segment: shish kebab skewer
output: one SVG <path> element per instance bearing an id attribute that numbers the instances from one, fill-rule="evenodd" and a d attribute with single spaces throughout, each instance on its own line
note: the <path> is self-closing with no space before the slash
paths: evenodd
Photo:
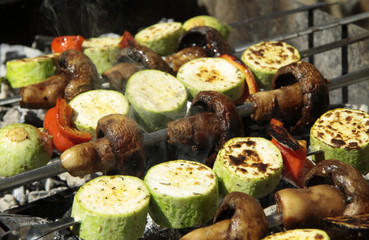
<path id="1" fill-rule="evenodd" d="M 42 179 L 49 177 L 55 176 L 59 174 L 67 171 L 62 165 L 58 159 L 53 159 L 50 164 L 43 167 L 31 170 L 20 174 L 5 178 L 0 181 L 0 191 L 3 191 L 17 187 Z M 369 68 L 360 71 L 341 76 L 331 80 L 327 85 L 329 90 L 333 90 L 347 85 L 364 81 L 369 79 Z M 144 134 L 143 139 L 144 144 L 147 145 L 155 144 L 164 140 L 168 137 L 168 129 L 163 129 L 152 133 Z M 237 107 L 238 112 L 241 117 L 245 117 L 249 116 L 255 112 L 255 105 L 253 102 L 249 102 Z M 272 90 L 271 93 L 277 90 Z"/>
<path id="2" fill-rule="evenodd" d="M 369 17 L 369 12 L 361 14 L 354 15 L 346 18 L 339 19 L 340 20 L 330 24 L 312 27 L 302 31 L 294 33 L 281 35 L 279 36 L 266 39 L 260 41 L 274 40 L 278 40 L 282 41 L 298 37 L 318 31 L 322 31 L 322 30 L 335 27 L 340 25 L 352 23 L 358 21 L 365 19 Z M 355 37 L 351 37 L 344 39 L 331 43 L 314 48 L 308 49 L 301 52 L 301 57 L 306 57 L 329 50 L 340 47 L 363 40 L 369 38 L 369 34 L 366 33 Z M 68 84 L 68 86 L 77 85 L 68 83 L 71 74 L 77 76 L 75 72 L 79 71 L 77 67 L 71 67 L 67 66 L 64 71 L 68 74 L 58 74 L 55 76 L 64 80 L 62 81 L 57 81 L 60 86 L 60 82 L 64 82 L 65 85 Z M 3 105 L 15 103 L 20 102 L 22 103 L 24 93 L 20 92 L 20 95 L 5 98 L 0 100 L 0 106 Z M 248 47 L 256 43 L 249 43 L 244 45 L 233 48 L 233 52 L 236 56 Z M 56 97 L 63 93 L 54 94 L 50 92 L 48 97 L 52 99 Z M 47 100 L 44 104 L 49 104 L 54 101 Z M 92 80 L 92 84 L 98 84 L 96 80 Z M 32 107 L 25 102 L 25 107 Z M 68 65 L 75 64 L 79 63 L 75 61 Z M 90 73 L 90 76 L 97 75 L 93 73 Z M 45 105 L 45 109 L 50 107 Z M 94 79 L 99 79 L 97 78 L 94 76 Z M 74 96 L 75 95 L 71 95 L 70 98 Z M 68 60 L 65 61 L 67 64 Z"/>

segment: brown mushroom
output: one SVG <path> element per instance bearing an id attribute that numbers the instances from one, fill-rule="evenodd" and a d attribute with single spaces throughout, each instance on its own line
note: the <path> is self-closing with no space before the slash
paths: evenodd
<path id="1" fill-rule="evenodd" d="M 143 134 L 137 123 L 132 119 L 120 114 L 113 114 L 103 117 L 98 121 L 97 132 L 97 140 L 76 145 L 64 151 L 60 157 L 62 165 L 72 176 L 82 176 L 99 171 L 106 172 L 116 172 L 120 174 L 130 175 L 139 177 L 143 174 L 145 158 Z"/>
<path id="2" fill-rule="evenodd" d="M 186 118 L 181 119 L 168 123 L 168 142 L 172 144 L 181 144 L 186 145 L 191 144 L 193 150 L 197 151 L 205 146 L 209 149 L 209 144 L 214 151 L 209 151 L 205 164 L 212 167 L 217 153 L 221 148 L 225 142 L 234 137 L 240 137 L 244 134 L 242 121 L 237 109 L 229 97 L 221 93 L 213 91 L 204 91 L 196 95 L 191 104 L 188 115 Z M 203 114 L 199 113 L 199 109 L 203 112 L 208 112 L 212 114 Z"/>
<path id="3" fill-rule="evenodd" d="M 200 26 L 198 27 L 194 27 L 189 30 L 184 34 L 183 34 L 179 40 L 178 47 L 178 51 L 191 46 L 198 46 L 203 48 L 207 51 L 207 55 L 213 57 L 218 56 L 222 54 L 232 54 L 232 50 L 230 46 L 224 37 L 215 29 L 211 27 L 205 26 Z"/>
<path id="4" fill-rule="evenodd" d="M 309 186 L 319 184 L 323 182 L 330 183 L 334 184 L 336 188 L 340 189 L 345 197 L 346 207 L 342 215 L 348 215 L 350 216 L 362 214 L 369 213 L 369 184 L 362 175 L 359 171 L 350 165 L 342 161 L 331 159 L 329 160 L 324 160 L 320 162 L 316 165 L 308 172 L 304 178 L 304 182 L 305 186 Z"/>
<path id="5" fill-rule="evenodd" d="M 160 55 L 147 47 L 137 44 L 136 44 L 120 49 L 120 50 L 117 55 L 114 64 L 123 63 L 138 63 L 143 64 L 143 66 L 147 69 L 154 69 L 166 72 L 172 74 L 173 74 L 172 70 L 168 64 L 164 61 Z"/>
<path id="6" fill-rule="evenodd" d="M 277 206 L 277 211 L 283 213 L 283 222 L 284 228 L 289 229 L 299 228 L 316 227 L 320 226 L 322 217 L 334 216 L 341 215 L 345 208 L 345 201 L 340 191 L 333 186 L 325 184 L 321 184 L 308 188 L 301 189 L 295 188 L 288 188 L 280 190 L 275 193 L 275 198 Z"/>
<path id="7" fill-rule="evenodd" d="M 265 214 L 260 204 L 257 200 L 246 194 L 241 192 L 230 192 L 224 199 L 214 217 L 212 225 L 202 228 L 197 229 L 187 234 L 180 239 L 183 240 L 192 239 L 203 240 L 209 239 L 218 240 L 259 240 L 267 234 L 268 226 Z"/>
<path id="8" fill-rule="evenodd" d="M 180 67 L 187 62 L 194 59 L 204 57 L 208 57 L 207 51 L 203 48 L 198 46 L 191 46 L 181 50 L 174 54 L 170 55 L 165 58 L 165 60 L 171 67 L 174 73 L 177 73 Z"/>
<path id="9" fill-rule="evenodd" d="M 65 88 L 64 93 L 64 98 L 69 101 L 79 94 L 93 89 L 99 88 L 101 84 L 99 75 L 95 66 L 88 56 L 84 55 L 82 51 L 70 49 L 65 51 L 60 55 L 59 62 L 60 71 L 69 74 L 71 77 L 71 79 Z"/>
<path id="10" fill-rule="evenodd" d="M 293 132 L 298 130 L 302 127 L 310 127 L 315 121 L 322 114 L 328 110 L 330 104 L 329 97 L 329 93 L 327 85 L 327 81 L 315 66 L 307 62 L 300 61 L 280 68 L 274 76 L 272 82 L 272 88 L 277 89 L 298 82 L 301 89 L 303 104 L 300 117 L 296 123 L 292 126 L 291 131 Z M 287 111 L 285 114 L 289 114 Z"/>

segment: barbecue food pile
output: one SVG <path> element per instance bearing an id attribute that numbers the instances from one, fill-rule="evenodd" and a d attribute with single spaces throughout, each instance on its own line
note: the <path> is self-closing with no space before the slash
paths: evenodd
<path id="1" fill-rule="evenodd" d="M 114 62 L 110 68 L 99 74 L 96 58 L 92 60 L 80 49 L 66 49 L 58 55 L 55 74 L 39 83 L 22 86 L 19 93 L 22 97 L 20 104 L 21 108 L 44 108 L 46 112 L 44 127 L 50 133 L 53 128 L 57 134 L 52 134 L 55 154 L 59 156 L 62 167 L 73 176 L 83 176 L 101 171 L 106 176 L 92 180 L 79 190 L 74 200 L 72 214 L 81 224 L 73 228 L 74 233 L 86 239 L 103 239 L 110 236 L 139 238 L 143 233 L 145 215 L 149 214 L 156 223 L 163 227 L 184 230 L 182 239 L 265 239 L 272 239 L 273 230 L 263 210 L 263 199 L 274 196 L 278 214 L 283 214 L 283 221 L 278 224 L 280 230 L 309 228 L 308 234 L 328 238 L 336 234 L 323 224 L 330 221 L 329 217 L 349 216 L 353 217 L 369 215 L 369 184 L 361 175 L 368 170 L 358 170 L 348 163 L 335 159 L 326 159 L 315 163 L 305 157 L 309 143 L 302 139 L 308 135 L 312 126 L 329 108 L 328 82 L 313 64 L 298 60 L 282 66 L 273 74 L 268 87 L 257 82 L 246 63 L 234 60 L 230 47 L 223 34 L 211 26 L 198 26 L 184 30 L 180 23 L 162 23 L 142 30 L 135 38 L 128 33 L 123 34 L 116 48 Z M 69 107 L 77 97 L 103 88 L 124 93 L 133 109 L 124 114 L 113 111 L 98 119 L 94 136 L 74 122 L 80 111 Z M 272 125 L 271 129 L 258 138 L 248 137 L 250 127 L 247 123 L 265 127 Z M 166 128 L 166 132 L 160 144 L 147 145 L 147 135 Z M 252 104 L 252 115 L 242 117 L 237 107 L 247 103 Z M 164 163 L 150 161 L 150 154 L 158 154 L 158 149 L 165 152 Z M 65 148 L 55 146 L 59 134 L 72 144 Z M 129 203 L 128 212 L 118 210 L 125 208 L 120 201 Z M 289 188 L 278 190 L 283 182 L 289 184 Z M 286 46 L 281 43 L 274 43 L 268 46 Z M 369 229 L 357 230 L 359 235 Z M 124 181 L 115 185 L 109 181 Z M 258 87 L 271 90 L 257 91 Z M 126 182 L 135 181 L 126 188 Z M 298 234 L 287 230 L 285 234 Z"/>

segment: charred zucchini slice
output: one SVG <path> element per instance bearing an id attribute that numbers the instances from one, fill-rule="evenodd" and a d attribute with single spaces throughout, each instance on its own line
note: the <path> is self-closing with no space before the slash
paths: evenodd
<path id="1" fill-rule="evenodd" d="M 10 84 L 12 88 L 20 88 L 29 85 L 38 83 L 43 81 L 49 77 L 55 74 L 56 68 L 56 64 L 57 58 L 59 54 L 48 54 L 50 55 L 45 55 L 37 57 L 31 58 L 27 58 L 11 60 L 6 62 L 6 77 Z"/>
<path id="2" fill-rule="evenodd" d="M 211 27 L 219 31 L 223 37 L 227 40 L 228 39 L 231 28 L 229 25 L 212 16 L 206 15 L 199 15 L 201 16 L 196 16 L 187 20 L 183 23 L 183 27 L 185 31 L 187 31 L 192 28 L 194 27 L 205 26 Z"/>
<path id="3" fill-rule="evenodd" d="M 263 41 L 248 48 L 244 51 L 240 59 L 250 68 L 258 82 L 260 88 L 267 90 L 271 89 L 271 85 L 272 79 L 278 69 L 291 63 L 296 62 L 300 60 L 300 54 L 296 48 L 284 42 L 280 41 Z"/>
<path id="4" fill-rule="evenodd" d="M 166 127 L 167 123 L 176 119 L 181 118 L 184 116 L 187 110 L 187 94 L 186 89 L 181 82 L 180 82 L 173 76 L 167 73 L 158 70 L 154 70 L 142 70 L 132 75 L 129 79 L 127 83 L 125 95 L 133 107 L 138 122 L 148 131 L 154 131 Z"/>
<path id="5" fill-rule="evenodd" d="M 6 126 L 0 129 L 0 176 L 8 177 L 17 174 L 36 168 L 46 165 L 51 160 L 52 150 L 47 144 L 40 130 L 32 125 L 21 123 L 14 123 Z"/>
<path id="6" fill-rule="evenodd" d="M 236 191 L 243 192 L 255 198 L 260 198 L 270 193 L 278 184 L 280 180 L 283 166 L 283 160 L 280 151 L 276 148 L 272 142 L 266 139 L 257 137 L 240 137 L 238 138 L 234 138 L 226 142 L 223 147 L 218 153 L 213 168 L 219 179 L 220 191 L 221 195 L 226 195 L 231 192 Z"/>
<path id="7" fill-rule="evenodd" d="M 288 240 L 292 239 L 297 240 L 330 240 L 330 238 L 328 234 L 324 231 L 319 229 L 295 229 L 293 230 L 287 230 L 289 231 L 275 233 L 264 238 L 262 239 L 265 240 Z"/>
<path id="8" fill-rule="evenodd" d="M 96 133 L 97 123 L 99 119 L 106 115 L 120 113 L 118 114 L 129 115 L 130 113 L 130 107 L 128 101 L 123 94 L 117 91 L 111 90 L 97 89 L 99 90 L 91 90 L 80 94 L 75 97 L 71 100 L 69 104 L 73 108 L 74 112 L 73 118 L 73 122 L 77 128 L 81 131 L 86 131 L 90 133 L 93 137 L 96 137 Z"/>
<path id="9" fill-rule="evenodd" d="M 113 66 L 116 57 L 119 51 L 119 46 L 120 38 L 110 37 L 101 37 L 97 38 L 93 38 L 87 39 L 83 41 L 82 46 L 84 54 L 88 56 L 95 65 L 97 70 L 99 74 L 101 74 L 111 67 Z"/>
<path id="10" fill-rule="evenodd" d="M 204 58 L 200 58 L 191 60 L 180 67 L 177 74 L 177 79 L 185 85 L 193 99 L 200 91 L 215 91 L 220 92 L 230 97 L 234 101 L 240 98 L 244 91 L 245 77 L 243 73 L 226 60 L 221 58 L 211 58 L 208 57 Z"/>
<path id="11" fill-rule="evenodd" d="M 369 114 L 363 111 L 351 109 L 337 108 L 326 112 L 315 122 L 310 131 L 310 147 L 313 151 L 318 150 L 322 150 L 324 155 L 324 159 L 335 159 L 343 161 L 351 165 L 362 173 L 369 171 L 369 134 L 368 136 L 369 128 Z"/>
<path id="12" fill-rule="evenodd" d="M 162 163 L 151 167 L 147 173 L 144 180 L 151 194 L 151 199 L 149 211 L 152 218 L 156 223 L 162 226 L 179 229 L 180 228 L 198 227 L 207 222 L 213 217 L 217 209 L 219 200 L 218 187 L 217 179 L 215 173 L 208 167 L 200 163 L 186 160 L 175 160 Z"/>
<path id="13" fill-rule="evenodd" d="M 150 193 L 142 180 L 137 177 L 118 175 L 112 176 L 103 176 L 95 178 L 81 187 L 77 192 L 74 198 L 71 215 L 76 221 L 80 221 L 80 224 L 73 227 L 72 231 L 84 240 L 95 239 L 93 240 L 114 239 L 135 240 L 141 237 L 144 232 L 148 212 L 150 197 Z"/>
<path id="14" fill-rule="evenodd" d="M 174 53 L 176 51 L 179 38 L 180 38 L 183 33 L 182 23 L 178 22 L 164 22 L 162 23 L 158 23 L 150 26 L 138 32 L 135 36 L 136 42 L 142 45 L 147 47 L 161 55 L 164 56 Z"/>

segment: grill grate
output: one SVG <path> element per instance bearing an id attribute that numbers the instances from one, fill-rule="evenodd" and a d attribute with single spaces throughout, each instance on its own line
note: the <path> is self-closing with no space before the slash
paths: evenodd
<path id="1" fill-rule="evenodd" d="M 235 29 L 231 33 L 229 41 L 232 46 L 241 46 L 245 43 L 254 43 L 262 40 L 275 38 L 275 36 L 284 36 L 309 29 L 310 32 L 304 35 L 297 35 L 286 40 L 290 44 L 298 48 L 305 60 L 315 65 L 327 79 L 331 79 L 348 73 L 352 73 L 369 67 L 369 48 L 368 31 L 352 23 L 348 24 L 343 22 L 331 28 L 317 31 L 315 27 L 337 22 L 336 18 L 318 9 L 309 9 L 304 11 L 292 12 L 287 16 L 277 15 L 272 18 L 266 17 L 261 18 L 256 21 L 250 21 L 246 24 L 235 25 Z M 11 218 L 13 213 L 18 222 L 38 222 L 40 218 L 52 221 L 65 215 L 71 205 L 71 200 L 76 189 L 70 187 L 52 196 L 8 210 L 0 215 L 0 233 L 15 226 L 4 221 L 1 217 Z M 369 101 L 368 93 L 369 81 L 363 81 L 330 92 L 330 98 L 333 105 L 349 103 L 354 106 L 368 105 Z M 185 231 L 178 231 L 160 228 L 151 223 L 144 239 L 176 239 Z M 260 12 L 264 15 L 270 15 L 277 10 L 282 10 L 302 6 L 296 2 L 282 1 L 254 1 L 259 5 L 266 3 L 270 5 Z M 52 38 L 45 36 L 36 36 L 33 47 L 46 52 Z M 67 229 L 53 234 L 46 239 L 77 239 Z M 266 206 L 270 205 L 273 201 L 270 195 L 264 199 L 261 199 L 261 203 Z M 47 205 L 49 209 L 58 209 L 58 212 L 45 210 Z M 10 53 L 8 58 L 14 58 L 14 53 Z M 286 187 L 286 183 L 282 182 L 280 188 Z M 343 46 L 335 46 L 338 40 Z M 320 52 L 320 48 L 328 48 L 324 52 Z M 312 52 L 318 49 L 320 53 Z M 247 9 L 246 13 L 254 9 Z M 311 54 L 303 54 L 308 52 Z"/>

